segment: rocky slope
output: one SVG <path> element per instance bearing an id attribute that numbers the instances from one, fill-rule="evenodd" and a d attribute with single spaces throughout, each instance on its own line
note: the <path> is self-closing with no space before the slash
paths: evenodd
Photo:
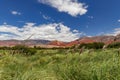
<path id="1" fill-rule="evenodd" d="M 20 44 L 24 44 L 30 46 L 41 46 L 48 47 L 48 46 L 52 47 L 50 46 L 55 47 L 65 47 L 72 46 L 77 44 L 86 43 L 101 42 L 106 43 L 104 44 L 109 44 L 115 42 L 120 42 L 120 33 L 119 35 L 113 36 L 100 36 L 86 37 L 81 37 L 81 38 L 74 41 L 68 42 L 63 42 L 55 40 L 56 41 L 42 40 L 28 40 L 24 41 L 20 40 L 1 40 L 0 42 L 0 46 L 14 46 Z"/>

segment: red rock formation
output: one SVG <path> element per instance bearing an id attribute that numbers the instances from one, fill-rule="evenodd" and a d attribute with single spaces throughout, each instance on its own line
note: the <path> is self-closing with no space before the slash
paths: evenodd
<path id="1" fill-rule="evenodd" d="M 52 41 L 49 43 L 47 44 L 50 45 L 61 46 L 65 46 L 66 44 L 67 43 L 63 42 L 55 40 L 56 41 Z"/>

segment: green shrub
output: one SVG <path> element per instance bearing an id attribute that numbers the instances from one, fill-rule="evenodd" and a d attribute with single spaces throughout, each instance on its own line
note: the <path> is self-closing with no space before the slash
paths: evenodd
<path id="1" fill-rule="evenodd" d="M 88 49 L 102 49 L 104 45 L 104 43 L 100 42 L 95 42 L 93 43 L 84 43 L 80 44 L 79 48 L 82 48 L 83 46 Z"/>
<path id="2" fill-rule="evenodd" d="M 14 54 L 18 53 L 17 54 L 29 55 L 33 55 L 38 51 L 34 48 L 30 48 L 24 45 L 17 45 L 12 48 L 12 49 L 14 52 Z"/>
<path id="3" fill-rule="evenodd" d="M 110 44 L 109 43 L 108 48 L 120 48 L 120 42 L 115 42 Z"/>

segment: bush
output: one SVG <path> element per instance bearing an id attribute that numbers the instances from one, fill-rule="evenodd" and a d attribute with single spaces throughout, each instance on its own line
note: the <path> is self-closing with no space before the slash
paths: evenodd
<path id="1" fill-rule="evenodd" d="M 88 44 L 84 43 L 80 44 L 79 48 L 82 48 L 83 46 L 88 49 L 102 49 L 104 45 L 104 43 L 100 42 L 95 42 L 93 43 L 86 43 Z"/>
<path id="2" fill-rule="evenodd" d="M 2 46 L 4 47 L 0 47 L 0 50 L 10 50 L 11 48 L 12 47 Z"/>
<path id="3" fill-rule="evenodd" d="M 120 48 L 120 42 L 116 42 L 114 43 L 110 44 L 109 43 L 108 48 Z"/>
<path id="4" fill-rule="evenodd" d="M 17 53 L 25 55 L 33 55 L 38 51 L 34 48 L 30 48 L 24 45 L 17 45 L 15 46 L 11 49 L 15 51 L 14 55 L 16 53 Z"/>

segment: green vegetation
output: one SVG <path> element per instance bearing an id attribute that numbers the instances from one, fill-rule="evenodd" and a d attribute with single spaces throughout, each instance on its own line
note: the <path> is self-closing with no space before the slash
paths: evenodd
<path id="1" fill-rule="evenodd" d="M 119 48 L 120 44 L 120 42 L 115 42 L 113 43 L 108 45 L 108 48 Z"/>
<path id="2" fill-rule="evenodd" d="M 92 43 L 88 43 L 86 44 L 84 43 L 79 46 L 79 48 L 82 48 L 83 46 L 88 49 L 102 49 L 105 44 L 101 42 L 96 42 Z"/>
<path id="3" fill-rule="evenodd" d="M 28 56 L 26 56 L 22 54 L 13 54 L 15 55 L 10 54 L 10 50 L 0 50 L 0 80 L 120 80 L 120 58 L 119 49 L 115 49 L 99 50 L 93 50 L 93 51 L 89 53 L 90 49 L 87 49 L 83 51 L 81 55 L 77 52 L 73 53 L 69 53 L 69 51 L 66 55 L 67 49 L 62 50 L 56 49 L 52 50 L 44 49 L 42 50 L 37 50 L 36 54 Z"/>
<path id="4" fill-rule="evenodd" d="M 34 48 L 29 48 L 28 46 L 22 45 L 17 45 L 13 47 L 12 46 L 11 53 L 14 54 L 20 54 L 28 56 L 31 55 L 33 55 L 38 51 Z"/>

